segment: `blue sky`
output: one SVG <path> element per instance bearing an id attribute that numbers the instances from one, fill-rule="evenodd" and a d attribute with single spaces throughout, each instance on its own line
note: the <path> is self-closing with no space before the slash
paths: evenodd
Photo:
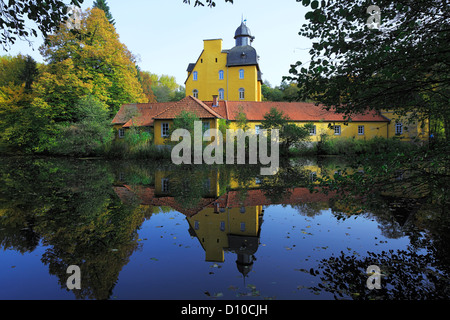
<path id="1" fill-rule="evenodd" d="M 165 74 L 175 77 L 178 84 L 184 85 L 188 63 L 196 61 L 203 48 L 203 39 L 223 39 L 223 49 L 231 49 L 234 45 L 234 35 L 236 28 L 240 25 L 242 16 L 247 20 L 247 24 L 256 40 L 252 43 L 260 57 L 260 65 L 264 80 L 269 81 L 272 86 L 280 85 L 283 76 L 289 75 L 290 64 L 300 61 L 305 62 L 309 61 L 308 48 L 312 46 L 310 40 L 301 37 L 298 33 L 305 20 L 307 9 L 295 0 L 234 0 L 234 5 L 223 0 L 216 0 L 216 8 L 192 6 L 195 0 L 191 0 L 191 5 L 184 4 L 182 0 L 107 0 L 111 12 L 116 22 L 116 28 L 121 40 L 138 59 L 141 69 L 158 75 Z M 29 54 L 39 61 L 43 61 L 38 49 L 42 42 L 41 38 L 33 38 L 33 49 L 24 41 L 19 41 L 3 54 Z M 82 9 L 92 7 L 93 0 L 85 0 Z"/>

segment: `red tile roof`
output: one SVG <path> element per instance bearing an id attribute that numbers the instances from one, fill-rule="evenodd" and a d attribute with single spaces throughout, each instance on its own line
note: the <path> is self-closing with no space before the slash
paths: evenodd
<path id="1" fill-rule="evenodd" d="M 229 191 L 216 199 L 212 198 L 201 198 L 197 205 L 191 208 L 186 208 L 175 200 L 173 196 L 159 197 L 155 195 L 155 190 L 153 187 L 135 186 L 133 187 L 126 185 L 122 187 L 114 187 L 114 190 L 124 204 L 137 198 L 142 205 L 161 206 L 169 206 L 175 210 L 189 217 L 193 216 L 204 209 L 214 207 L 216 203 L 221 208 L 234 208 L 254 206 L 280 205 L 293 205 L 305 203 L 327 202 L 335 193 L 330 193 L 326 195 L 323 193 L 312 193 L 306 188 L 297 188 L 289 189 L 285 196 L 275 202 L 266 196 L 265 191 L 260 189 L 247 190 L 245 199 L 243 201 L 239 191 Z"/>
<path id="2" fill-rule="evenodd" d="M 227 104 L 228 120 L 236 120 L 238 113 L 242 111 L 246 114 L 247 120 L 252 121 L 260 121 L 264 119 L 264 115 L 270 111 L 270 109 L 274 107 L 285 114 L 293 121 L 328 121 L 332 122 L 337 121 L 344 121 L 344 115 L 330 111 L 325 110 L 322 106 L 317 106 L 313 103 L 297 102 L 277 102 L 265 101 L 261 102 L 247 101 L 228 101 Z M 351 117 L 352 121 L 376 121 L 387 122 L 389 120 L 378 113 L 374 111 L 369 111 L 364 114 L 358 114 Z"/>
<path id="3" fill-rule="evenodd" d="M 261 102 L 251 101 L 219 101 L 218 106 L 213 106 L 213 101 L 207 101 L 203 102 L 198 99 L 191 96 L 188 96 L 177 102 L 148 103 L 144 104 L 129 104 L 123 105 L 113 120 L 111 124 L 123 124 L 124 127 L 137 126 L 152 126 L 155 119 L 173 119 L 184 110 L 194 112 L 200 119 L 217 118 L 222 118 L 234 121 L 240 111 L 245 113 L 248 121 L 262 121 L 267 113 L 274 107 L 281 111 L 293 121 L 297 121 L 301 122 L 312 121 L 340 122 L 344 121 L 344 115 L 330 111 L 325 110 L 322 106 L 317 106 L 313 103 L 297 102 L 277 102 L 265 101 Z M 352 121 L 377 122 L 390 122 L 387 118 L 375 111 L 368 111 L 363 114 L 352 115 Z M 139 116 L 132 117 L 136 112 Z"/>
<path id="4" fill-rule="evenodd" d="M 160 103 L 152 103 L 130 104 L 126 104 L 122 106 L 112 121 L 112 124 L 123 124 L 124 127 L 129 127 L 133 125 L 138 126 L 153 126 L 154 116 L 161 112 L 174 104 L 176 102 L 162 102 Z"/>
<path id="5" fill-rule="evenodd" d="M 200 119 L 209 118 L 221 118 L 223 117 L 210 107 L 198 99 L 191 96 L 187 96 L 173 105 L 169 107 L 165 110 L 154 116 L 154 119 L 173 119 L 183 111 L 189 111 L 195 113 Z"/>
<path id="6" fill-rule="evenodd" d="M 230 191 L 218 198 L 217 201 L 220 205 L 220 207 L 225 207 L 234 208 L 243 206 L 272 205 L 277 205 L 281 204 L 286 205 L 292 205 L 304 203 L 326 202 L 331 198 L 334 193 L 329 193 L 327 196 L 323 193 L 311 193 L 308 188 L 302 188 L 298 188 L 288 189 L 284 196 L 276 201 L 274 201 L 267 197 L 265 191 L 261 189 L 246 190 L 245 199 L 242 199 L 242 194 L 238 191 Z"/>

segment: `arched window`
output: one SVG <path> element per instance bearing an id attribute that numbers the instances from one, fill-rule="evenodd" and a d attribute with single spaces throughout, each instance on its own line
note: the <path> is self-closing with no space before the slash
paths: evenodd
<path id="1" fill-rule="evenodd" d="M 220 88 L 222 89 L 219 89 L 219 100 L 224 100 L 224 89 Z"/>
<path id="2" fill-rule="evenodd" d="M 196 81 L 197 81 L 198 77 L 198 73 L 199 72 L 195 71 L 193 73 L 193 80 Z"/>
<path id="3" fill-rule="evenodd" d="M 240 88 L 239 91 L 239 98 L 240 100 L 244 100 L 245 98 L 245 92 L 244 88 Z"/>
<path id="4" fill-rule="evenodd" d="M 198 98 L 198 91 L 199 90 L 195 89 L 193 91 L 193 97 Z"/>
<path id="5" fill-rule="evenodd" d="M 241 69 L 239 71 L 239 79 L 244 79 L 244 71 L 245 70 Z"/>
<path id="6" fill-rule="evenodd" d="M 219 72 L 219 80 L 223 80 L 224 78 L 224 72 L 225 71 L 221 70 Z"/>

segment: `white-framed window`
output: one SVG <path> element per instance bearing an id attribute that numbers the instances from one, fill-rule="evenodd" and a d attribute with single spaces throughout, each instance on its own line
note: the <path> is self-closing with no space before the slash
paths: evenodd
<path id="1" fill-rule="evenodd" d="M 334 128 L 334 134 L 337 135 L 341 135 L 341 126 L 339 125 L 335 125 Z"/>
<path id="2" fill-rule="evenodd" d="M 220 221 L 220 231 L 225 231 L 225 221 Z"/>
<path id="3" fill-rule="evenodd" d="M 239 79 L 244 79 L 244 71 L 245 70 L 241 69 L 239 71 Z"/>
<path id="4" fill-rule="evenodd" d="M 209 136 L 209 132 L 207 133 L 206 134 L 207 130 L 211 129 L 210 128 L 210 123 L 209 121 L 205 121 L 203 122 L 202 123 L 202 131 L 205 136 Z"/>
<path id="5" fill-rule="evenodd" d="M 224 89 L 222 88 L 220 89 L 219 90 L 219 98 L 218 96 L 219 100 L 224 100 Z"/>
<path id="6" fill-rule="evenodd" d="M 118 130 L 119 139 L 120 138 L 124 138 L 125 136 L 125 129 L 121 128 Z"/>
<path id="7" fill-rule="evenodd" d="M 239 91 L 239 98 L 240 100 L 244 100 L 245 98 L 245 90 L 244 88 L 240 88 Z"/>
<path id="8" fill-rule="evenodd" d="M 365 130 L 364 125 L 359 125 L 358 128 L 358 135 L 363 135 L 365 134 Z"/>
<path id="9" fill-rule="evenodd" d="M 240 225 L 240 231 L 243 232 L 245 231 L 245 222 L 241 222 Z"/>
<path id="10" fill-rule="evenodd" d="M 162 178 L 161 181 L 161 186 L 162 192 L 166 193 L 169 192 L 169 179 L 167 178 Z"/>
<path id="11" fill-rule="evenodd" d="M 161 136 L 164 137 L 168 137 L 169 133 L 169 129 L 170 127 L 169 123 L 165 122 L 161 124 Z"/>
<path id="12" fill-rule="evenodd" d="M 221 70 L 219 72 L 219 80 L 223 80 L 224 78 L 224 72 L 225 71 Z"/>
<path id="13" fill-rule="evenodd" d="M 396 135 L 400 135 L 403 134 L 403 124 L 401 123 L 396 123 L 395 126 L 395 133 Z"/>
<path id="14" fill-rule="evenodd" d="M 198 98 L 198 91 L 199 90 L 195 89 L 193 91 L 193 96 L 194 98 Z"/>
<path id="15" fill-rule="evenodd" d="M 260 134 L 262 129 L 263 129 L 262 125 L 255 125 L 255 134 L 259 135 Z"/>
<path id="16" fill-rule="evenodd" d="M 193 80 L 196 81 L 198 80 L 198 73 L 199 72 L 195 71 L 193 73 Z"/>
<path id="17" fill-rule="evenodd" d="M 310 128 L 309 133 L 311 136 L 316 135 L 316 126 L 314 125 L 311 127 Z"/>

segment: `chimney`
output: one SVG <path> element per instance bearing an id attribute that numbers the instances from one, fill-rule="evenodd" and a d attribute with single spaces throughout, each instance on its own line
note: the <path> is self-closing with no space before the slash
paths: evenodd
<path id="1" fill-rule="evenodd" d="M 213 102 L 212 107 L 217 107 L 218 105 L 218 95 L 213 95 Z"/>

